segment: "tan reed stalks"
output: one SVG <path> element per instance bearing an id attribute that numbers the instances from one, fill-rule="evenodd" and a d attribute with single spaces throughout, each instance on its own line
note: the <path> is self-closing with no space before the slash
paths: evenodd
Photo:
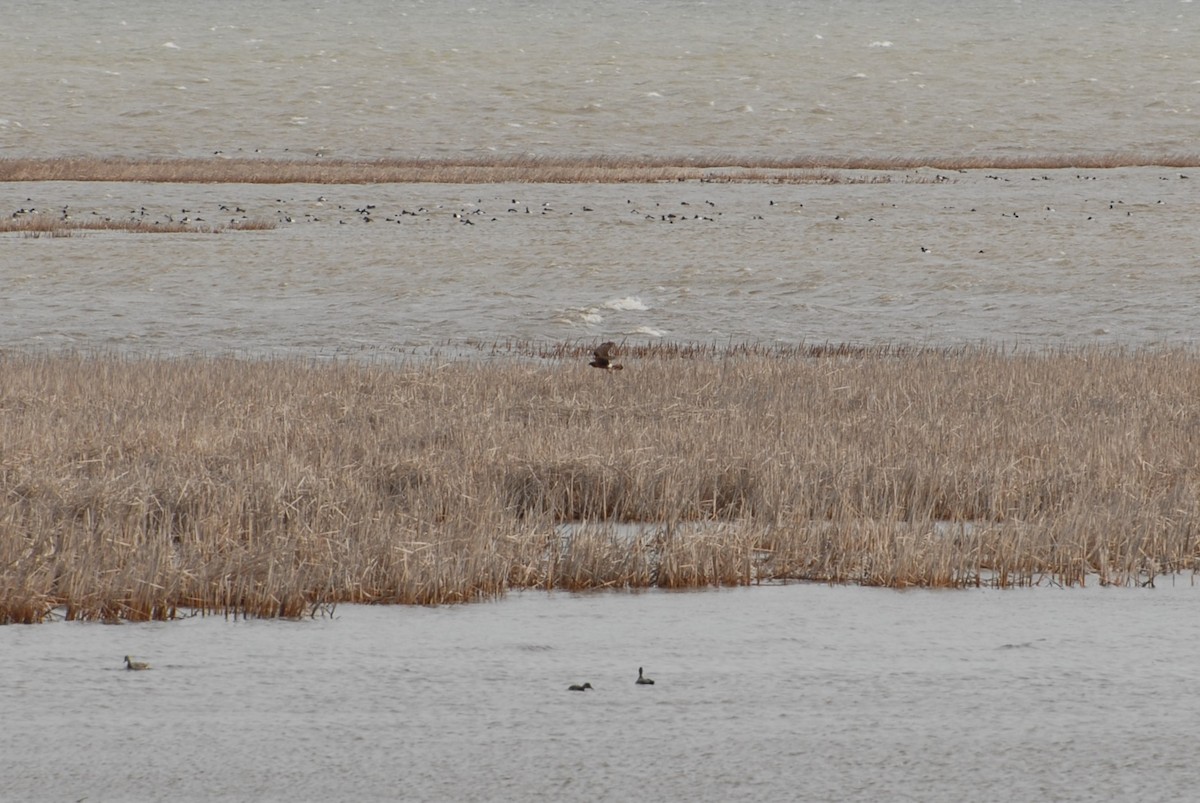
<path id="1" fill-rule="evenodd" d="M 1147 583 L 1166 573 L 1196 570 L 1200 552 L 1200 358 L 1192 351 L 1095 349 L 1015 354 L 985 347 L 947 349 L 672 344 L 626 347 L 619 375 L 587 368 L 588 343 L 479 345 L 488 359 L 451 358 L 398 364 L 216 358 L 149 359 L 77 354 L 0 353 L 0 622 L 37 622 L 51 615 L 100 621 L 170 619 L 189 609 L 231 616 L 299 616 L 338 602 L 435 604 L 492 598 L 514 588 L 688 587 L 793 580 L 903 586 Z"/>

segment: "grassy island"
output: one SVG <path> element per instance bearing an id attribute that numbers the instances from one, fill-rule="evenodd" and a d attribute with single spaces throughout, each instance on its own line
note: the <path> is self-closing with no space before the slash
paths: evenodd
<path id="1" fill-rule="evenodd" d="M 625 349 L 621 373 L 588 368 L 589 344 L 509 344 L 479 356 L 383 362 L 13 353 L 0 356 L 0 622 L 40 622 L 51 615 L 113 621 L 171 618 L 187 611 L 290 618 L 339 602 L 437 604 L 495 597 L 510 589 L 672 588 L 794 580 L 904 587 L 1007 586 L 1040 583 L 1151 583 L 1161 574 L 1196 571 L 1200 549 L 1200 355 L 1184 350 L 1007 353 L 997 348 L 708 347 L 665 344 Z"/>

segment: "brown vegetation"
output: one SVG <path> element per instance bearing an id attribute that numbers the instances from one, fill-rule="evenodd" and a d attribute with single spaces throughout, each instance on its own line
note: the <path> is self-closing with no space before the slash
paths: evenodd
<path id="1" fill-rule="evenodd" d="M 1006 354 L 991 350 L 623 348 L 627 370 L 612 374 L 587 367 L 591 343 L 516 348 L 506 358 L 417 362 L 400 365 L 62 355 L 0 355 L 0 622 L 37 622 L 58 611 L 69 618 L 127 620 L 174 617 L 183 609 L 257 616 L 297 616 L 334 603 L 445 603 L 493 597 L 513 588 L 681 587 L 794 579 L 903 587 L 1151 582 L 1162 573 L 1197 570 L 1200 541 L 1200 356 L 1187 351 Z M 551 360 L 520 356 L 540 350 L 556 354 Z"/>
<path id="2" fill-rule="evenodd" d="M 769 158 L 726 155 L 699 157 L 520 156 L 450 159 L 385 159 L 356 161 L 324 158 L 277 160 L 255 158 L 151 159 L 81 157 L 0 159 L 0 182 L 35 181 L 98 181 L 186 183 L 303 183 L 328 184 L 409 183 L 644 183 L 685 180 L 784 183 L 867 183 L 893 180 L 878 171 L 903 171 L 926 167 L 945 171 L 987 169 L 1098 169 L 1149 165 L 1176 168 L 1200 168 L 1200 154 L 1119 153 L 1092 155 L 1067 154 L 819 157 L 813 156 Z M 911 176 L 897 180 L 922 182 L 935 180 Z M 836 171 L 874 171 L 875 176 Z"/>

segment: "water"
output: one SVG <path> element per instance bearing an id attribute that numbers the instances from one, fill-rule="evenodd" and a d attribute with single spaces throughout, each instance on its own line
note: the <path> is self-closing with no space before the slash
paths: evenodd
<path id="1" fill-rule="evenodd" d="M 338 608 L 332 620 L 229 622 L 219 618 L 114 627 L 65 623 L 0 629 L 0 661 L 6 726 L 0 740 L 0 798 L 7 800 L 300 799 L 425 800 L 962 800 L 965 794 L 1060 800 L 1190 799 L 1200 778 L 1191 738 L 1200 705 L 1190 692 L 1200 648 L 1192 633 L 1197 591 L 1185 577 L 1156 588 L 926 592 L 801 585 L 684 593 L 516 594 L 499 603 L 440 608 Z M 148 672 L 125 672 L 120 659 L 127 652 L 154 664 Z M 634 686 L 638 665 L 657 681 L 653 687 Z M 566 686 L 587 680 L 596 690 L 573 694 Z"/>
<path id="2" fill-rule="evenodd" d="M 473 340 L 857 342 L 1162 345 L 1193 342 L 1197 200 L 1180 171 L 1151 169 L 1007 174 L 953 173 L 940 185 L 933 170 L 891 175 L 892 183 L 825 186 L 303 186 L 0 184 L 0 215 L 32 207 L 73 216 L 226 219 L 236 207 L 280 225 L 274 232 L 157 237 L 94 233 L 53 240 L 0 235 L 0 348 L 101 348 L 146 353 L 371 354 Z M 369 2 L 323 5 L 164 2 L 151 15 L 131 0 L 85 3 L 68 15 L 36 0 L 10 10 L 0 34 L 0 70 L 9 79 L 0 120 L 0 157 L 61 156 L 340 158 L 624 154 L 739 157 L 1165 153 L 1194 150 L 1200 95 L 1196 8 L 1191 2 L 1079 3 L 780 2 Z M 385 226 L 386 217 L 420 208 L 429 213 Z M 369 205 L 377 207 L 371 225 L 346 211 Z M 713 218 L 660 225 L 670 213 Z"/>
<path id="3" fill-rule="evenodd" d="M 1185 170 L 947 173 L 924 171 L 887 175 L 889 184 L 570 186 L 319 186 L 0 184 L 0 215 L 34 207 L 54 216 L 224 221 L 239 214 L 277 222 L 275 231 L 158 237 L 94 233 L 56 239 L 0 235 L 0 347 L 101 349 L 145 353 L 370 354 L 481 340 L 856 342 L 1162 345 L 1195 341 L 1197 198 Z M 320 5 L 165 2 L 149 14 L 131 0 L 85 3 L 68 15 L 36 0 L 10 10 L 0 34 L 0 70 L 9 79 L 0 122 L 0 157 L 63 156 L 342 158 L 613 154 L 766 156 L 1165 153 L 1194 150 L 1200 94 L 1196 9 L 1191 2 L 1079 3 L 780 2 L 385 2 Z M 370 224 L 352 210 L 375 206 Z"/>
<path id="4" fill-rule="evenodd" d="M 1194 589 L 1183 581 L 1161 588 L 926 592 L 792 586 L 675 594 L 515 595 L 496 603 L 450 608 L 339 608 L 333 620 L 233 623 L 214 618 L 116 627 L 68 623 L 0 629 L 0 800 L 308 799 L 511 800 L 960 800 L 984 792 L 1014 800 L 1191 799 L 1195 790 Z M 0 348 L 92 348 L 140 353 L 359 354 L 375 357 L 478 340 L 856 342 L 1164 345 L 1195 342 L 1199 208 L 1189 171 L 1141 169 L 888 174 L 889 183 L 815 185 L 407 186 L 0 184 L 0 215 L 35 206 L 53 215 L 224 220 L 241 214 L 277 223 L 272 231 L 150 236 L 108 231 L 55 239 L 0 234 Z M 905 2 L 450 2 L 262 3 L 100 0 L 71 6 L 30 0 L 7 9 L 0 31 L 0 158 L 65 156 L 347 158 L 610 154 L 753 157 L 1165 153 L 1194 150 L 1200 95 L 1196 4 L 1163 0 L 1133 3 Z M 123 672 L 125 653 L 153 662 L 152 672 Z M 640 664 L 659 684 L 633 686 Z M 579 695 L 564 688 L 587 679 L 597 690 Z"/>
<path id="5" fill-rule="evenodd" d="M 24 348 L 96 348 L 156 353 L 387 354 L 459 341 L 526 339 L 797 343 L 822 342 L 953 344 L 982 341 L 1039 346 L 1090 343 L 1153 345 L 1192 343 L 1200 282 L 1192 261 L 1200 249 L 1200 200 L 1184 172 L 1142 167 L 1128 170 L 942 174 L 950 180 L 935 184 L 935 170 L 896 175 L 892 184 L 776 185 L 683 184 L 620 186 L 310 186 L 67 184 L 0 185 L 0 209 L 68 207 L 76 220 L 98 213 L 116 218 L 196 215 L 208 222 L 226 222 L 239 206 L 251 217 L 280 222 L 272 231 L 177 235 L 94 232 L 67 238 L 0 237 L 0 346 Z"/>
<path id="6" fill-rule="evenodd" d="M 3 155 L 114 154 L 145 156 L 244 154 L 362 157 L 504 153 L 727 153 L 756 155 L 1160 151 L 1193 151 L 1200 116 L 1197 8 L 1187 1 L 1025 3 L 1006 0 L 867 2 L 863 0 L 679 0 L 537 3 L 530 0 L 325 3 L 160 1 L 151 14 L 133 0 L 85 3 L 65 15 L 56 3 L 32 0 L 8 11 L 0 38 L 0 71 L 8 78 L 0 125 Z"/>

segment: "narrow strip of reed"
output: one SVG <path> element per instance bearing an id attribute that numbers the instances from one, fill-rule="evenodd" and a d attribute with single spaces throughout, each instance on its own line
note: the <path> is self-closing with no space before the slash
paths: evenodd
<path id="1" fill-rule="evenodd" d="M 74 354 L 0 354 L 0 622 L 35 622 L 52 615 L 99 620 L 168 619 L 190 610 L 234 616 L 298 616 L 338 602 L 430 604 L 492 598 L 512 588 L 680 587 L 799 580 L 899 587 L 1153 582 L 1165 573 L 1197 570 L 1200 543 L 1200 355 L 1186 350 L 1131 351 L 1114 349 L 1021 353 L 981 347 L 939 350 L 813 346 L 782 349 L 671 344 L 626 348 L 622 373 L 595 372 L 582 357 L 589 343 L 482 345 L 509 358 L 428 360 L 396 365 L 218 358 L 150 359 Z"/>

